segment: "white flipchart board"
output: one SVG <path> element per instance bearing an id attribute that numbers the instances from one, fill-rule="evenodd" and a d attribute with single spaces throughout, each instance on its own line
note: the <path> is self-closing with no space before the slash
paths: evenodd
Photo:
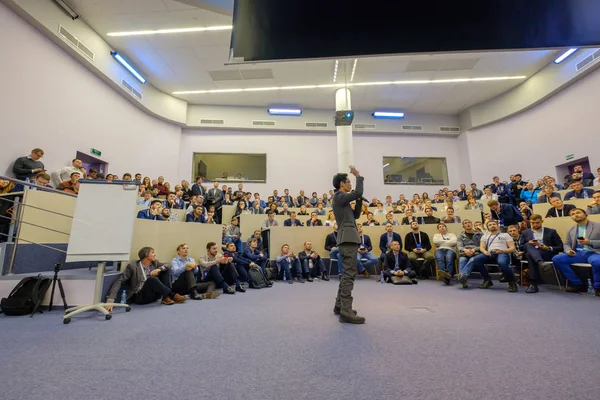
<path id="1" fill-rule="evenodd" d="M 130 251 L 136 213 L 136 202 L 138 195 L 138 187 L 130 182 L 116 181 L 109 183 L 105 181 L 82 181 L 81 182 L 67 250 L 66 262 L 95 261 L 128 261 L 130 257 Z"/>

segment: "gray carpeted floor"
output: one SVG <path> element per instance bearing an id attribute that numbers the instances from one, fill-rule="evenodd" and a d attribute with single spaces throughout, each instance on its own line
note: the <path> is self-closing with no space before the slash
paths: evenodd
<path id="1" fill-rule="evenodd" d="M 118 312 L 107 322 L 98 314 L 90 313 L 63 326 L 60 311 L 29 317 L 0 317 L 0 357 L 2 361 L 0 398 L 4 400 L 99 399 L 417 399 L 598 399 L 600 392 L 596 382 L 600 372 L 600 299 L 582 295 L 565 294 L 545 289 L 537 295 L 509 294 L 502 283 L 487 291 L 475 289 L 465 291 L 430 281 L 405 288 L 359 279 L 355 289 L 355 307 L 368 319 L 365 325 L 340 324 L 331 312 L 338 281 L 286 285 L 280 282 L 272 288 L 169 307 L 160 305 L 136 306 L 130 313 Z"/>

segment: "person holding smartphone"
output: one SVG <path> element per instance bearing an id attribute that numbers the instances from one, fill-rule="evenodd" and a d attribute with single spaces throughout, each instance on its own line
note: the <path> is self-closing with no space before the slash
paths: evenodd
<path id="1" fill-rule="evenodd" d="M 479 270 L 483 278 L 483 282 L 479 287 L 482 289 L 487 289 L 493 286 L 489 273 L 485 264 L 490 264 L 497 263 L 502 271 L 508 285 L 508 292 L 514 293 L 518 291 L 515 275 L 510 266 L 510 255 L 516 251 L 514 240 L 509 234 L 500 232 L 499 225 L 496 220 L 487 220 L 486 225 L 488 232 L 481 238 L 480 245 L 481 254 L 475 257 L 473 261 L 474 269 Z"/>
<path id="2" fill-rule="evenodd" d="M 576 224 L 568 230 L 564 244 L 564 253 L 555 255 L 552 259 L 553 264 L 563 273 L 569 284 L 565 291 L 572 293 L 577 293 L 586 291 L 586 286 L 581 280 L 571 267 L 572 264 L 583 263 L 587 263 L 591 264 L 594 278 L 594 288 L 596 296 L 600 296 L 600 222 L 594 222 L 589 220 L 585 211 L 580 208 L 576 208 L 570 211 L 570 216 Z"/>

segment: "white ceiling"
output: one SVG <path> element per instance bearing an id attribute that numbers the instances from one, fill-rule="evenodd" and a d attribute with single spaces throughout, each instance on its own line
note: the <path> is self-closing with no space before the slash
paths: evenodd
<path id="1" fill-rule="evenodd" d="M 69 0 L 71 4 L 88 24 L 112 46 L 130 60 L 154 86 L 167 93 L 175 91 L 328 84 L 333 82 L 334 60 L 322 60 L 227 66 L 231 31 L 224 31 L 125 37 L 108 37 L 108 32 L 222 25 L 231 25 L 231 17 L 171 0 Z M 523 75 L 530 77 L 553 60 L 555 51 L 533 51 L 359 58 L 353 82 L 467 78 Z M 470 106 L 494 97 L 520 84 L 521 80 L 511 81 L 452 83 L 358 87 L 352 87 L 352 105 L 355 110 L 372 110 L 378 108 L 401 109 L 408 112 L 455 114 Z M 305 108 L 333 109 L 335 88 L 305 90 L 177 95 L 190 103 L 243 106 L 296 105 Z M 213 81 L 208 71 L 266 69 L 272 69 L 273 79 Z M 338 81 L 350 80 L 353 59 L 340 62 Z M 441 65 L 441 70 L 423 71 L 434 67 L 430 62 Z"/>

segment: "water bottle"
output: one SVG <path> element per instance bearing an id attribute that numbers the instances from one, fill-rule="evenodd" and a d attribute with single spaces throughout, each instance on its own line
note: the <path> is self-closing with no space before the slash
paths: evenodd
<path id="1" fill-rule="evenodd" d="M 285 269 L 283 272 L 283 281 L 286 282 L 287 281 Z"/>
<path id="2" fill-rule="evenodd" d="M 126 291 L 127 290 L 123 290 L 122 293 L 121 299 L 120 303 L 123 304 L 127 304 Z"/>
<path id="3" fill-rule="evenodd" d="M 29 177 L 28 176 L 25 180 L 25 182 L 28 184 L 24 185 L 24 189 L 26 190 L 30 189 L 29 183 L 31 182 Z"/>
<path id="4" fill-rule="evenodd" d="M 587 281 L 587 286 L 588 294 L 591 296 L 595 296 L 595 291 L 590 278 L 588 278 Z"/>
<path id="5" fill-rule="evenodd" d="M 381 271 L 380 276 L 380 281 L 382 285 L 384 282 L 384 278 L 383 271 Z"/>

